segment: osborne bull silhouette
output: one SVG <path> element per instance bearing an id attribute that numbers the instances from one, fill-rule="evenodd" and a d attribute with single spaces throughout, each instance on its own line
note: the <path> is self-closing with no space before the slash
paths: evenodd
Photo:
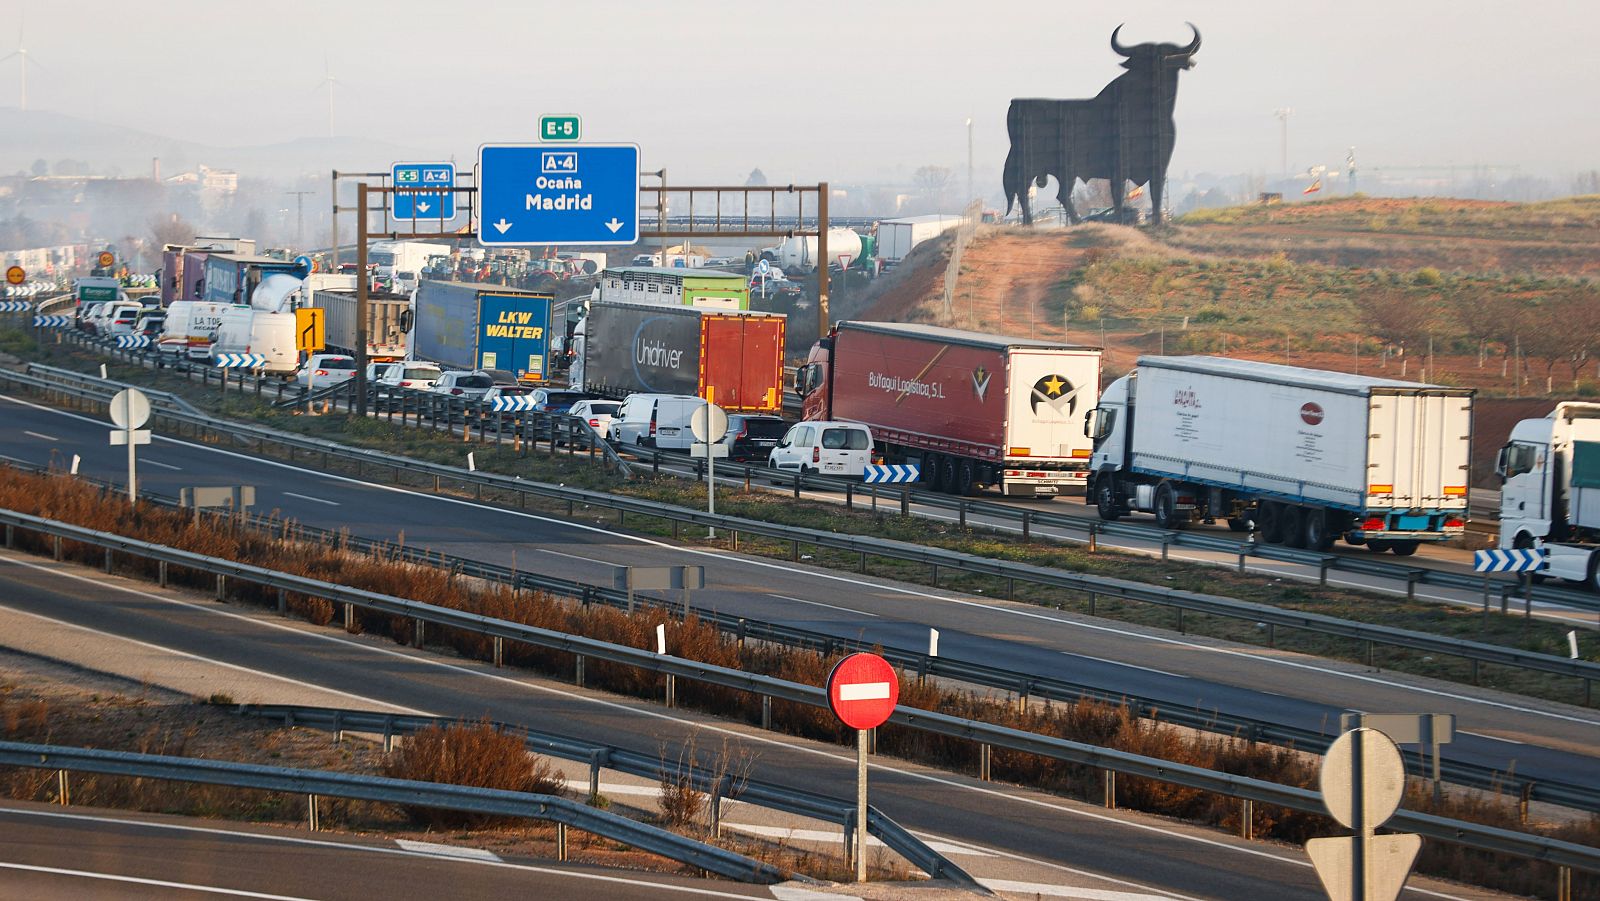
<path id="1" fill-rule="evenodd" d="M 1144 43 L 1125 48 L 1118 40 L 1121 25 L 1111 35 L 1111 49 L 1123 58 L 1126 71 L 1108 84 L 1093 99 L 1013 99 L 1006 120 L 1011 144 L 1002 174 L 1008 202 L 1007 212 L 1019 202 L 1024 224 L 1033 223 L 1027 192 L 1030 179 L 1043 188 L 1047 175 L 1057 178 L 1059 199 L 1073 224 L 1082 221 L 1070 198 L 1077 179 L 1108 178 L 1117 218 L 1121 221 L 1126 183 L 1149 186 L 1153 222 L 1160 223 L 1165 175 L 1176 139 L 1173 115 L 1179 70 L 1191 68 L 1201 41 L 1199 30 L 1189 23 L 1194 37 L 1188 45 Z"/>

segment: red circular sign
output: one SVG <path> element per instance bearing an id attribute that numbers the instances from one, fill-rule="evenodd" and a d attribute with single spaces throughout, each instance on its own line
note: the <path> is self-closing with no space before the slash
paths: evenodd
<path id="1" fill-rule="evenodd" d="M 18 265 L 11 265 L 6 272 L 6 279 L 9 284 L 16 285 L 22 285 L 26 280 L 26 274 L 24 269 Z"/>
<path id="2" fill-rule="evenodd" d="M 104 268 L 112 266 L 116 260 L 114 254 L 109 251 L 102 251 L 98 256 L 98 262 L 100 267 Z"/>
<path id="3" fill-rule="evenodd" d="M 837 664 L 829 675 L 827 685 L 830 708 L 845 725 L 858 730 L 875 729 L 889 718 L 897 704 L 899 692 L 898 679 L 893 667 L 881 657 L 868 653 L 857 653 L 846 657 Z"/>
<path id="4" fill-rule="evenodd" d="M 1325 414 L 1323 408 L 1318 404 L 1314 402 L 1306 402 L 1300 410 L 1300 416 L 1304 422 L 1310 425 L 1318 425 L 1323 421 Z"/>

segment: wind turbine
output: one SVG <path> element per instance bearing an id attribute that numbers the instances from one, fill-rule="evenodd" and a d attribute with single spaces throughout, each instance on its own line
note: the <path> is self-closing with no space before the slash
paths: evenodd
<path id="1" fill-rule="evenodd" d="M 4 57 L 0 57 L 0 63 L 18 57 L 21 71 L 20 79 L 20 109 L 26 111 L 28 107 L 27 100 L 27 82 L 29 66 L 37 66 L 43 69 L 42 65 L 30 57 L 23 41 L 23 30 L 22 23 L 19 17 L 18 47 L 14 52 Z"/>

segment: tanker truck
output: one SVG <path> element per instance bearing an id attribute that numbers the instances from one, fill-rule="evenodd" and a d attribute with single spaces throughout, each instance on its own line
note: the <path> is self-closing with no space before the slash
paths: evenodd
<path id="1" fill-rule="evenodd" d="M 1539 573 L 1581 583 L 1593 591 L 1600 591 L 1600 403 L 1562 402 L 1545 418 L 1523 420 L 1514 426 L 1508 443 L 1499 452 L 1496 470 L 1502 481 L 1499 544 L 1500 549 L 1543 549 L 1546 562 Z"/>
<path id="2" fill-rule="evenodd" d="M 1086 500 L 1108 522 L 1132 512 L 1151 513 L 1162 529 L 1180 529 L 1193 522 L 1225 521 L 1236 532 L 1256 528 L 1265 542 L 1326 551 L 1336 539 L 1405 557 L 1422 544 L 1461 536 L 1467 517 L 1473 390 L 1438 386 L 1244 360 L 1201 356 L 1144 356 L 1132 372 L 1108 385 L 1085 425 L 1095 442 Z"/>
<path id="3" fill-rule="evenodd" d="M 790 236 L 775 247 L 764 249 L 761 257 L 770 260 L 788 272 L 809 272 L 816 269 L 819 249 L 817 237 Z M 847 269 L 863 254 L 863 243 L 860 235 L 848 228 L 829 228 L 826 265 L 832 266 L 841 264 Z"/>

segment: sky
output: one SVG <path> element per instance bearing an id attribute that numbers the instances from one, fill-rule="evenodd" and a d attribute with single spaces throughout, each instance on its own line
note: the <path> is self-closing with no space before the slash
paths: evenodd
<path id="1" fill-rule="evenodd" d="M 29 74 L 29 106 L 218 145 L 253 145 L 328 133 L 327 73 L 335 77 L 334 133 L 379 137 L 438 156 L 472 159 L 479 143 L 533 141 L 540 114 L 580 114 L 586 140 L 637 142 L 648 170 L 665 166 L 674 181 L 737 183 L 758 166 L 774 182 L 904 182 L 923 164 L 967 170 L 969 116 L 978 177 L 995 177 L 1007 148 L 1004 115 L 1011 97 L 1089 97 L 1120 72 L 1107 40 L 1120 22 L 1123 42 L 1188 41 L 1191 20 L 1204 36 L 1194 69 L 1182 74 L 1176 108 L 1178 139 L 1170 173 L 1280 173 L 1280 130 L 1274 110 L 1289 107 L 1289 169 L 1342 165 L 1352 145 L 1362 169 L 1483 165 L 1553 177 L 1600 167 L 1600 123 L 1593 92 L 1600 75 L 1600 3 L 1556 0 L 1494 5 L 1468 0 L 1352 0 L 1326 5 L 1211 0 L 1203 2 L 951 2 L 947 0 L 716 0 L 451 3 L 385 0 L 180 3 L 0 2 L 0 56 L 15 48 L 18 28 L 35 66 Z M 0 106 L 18 103 L 19 60 L 0 61 Z"/>

